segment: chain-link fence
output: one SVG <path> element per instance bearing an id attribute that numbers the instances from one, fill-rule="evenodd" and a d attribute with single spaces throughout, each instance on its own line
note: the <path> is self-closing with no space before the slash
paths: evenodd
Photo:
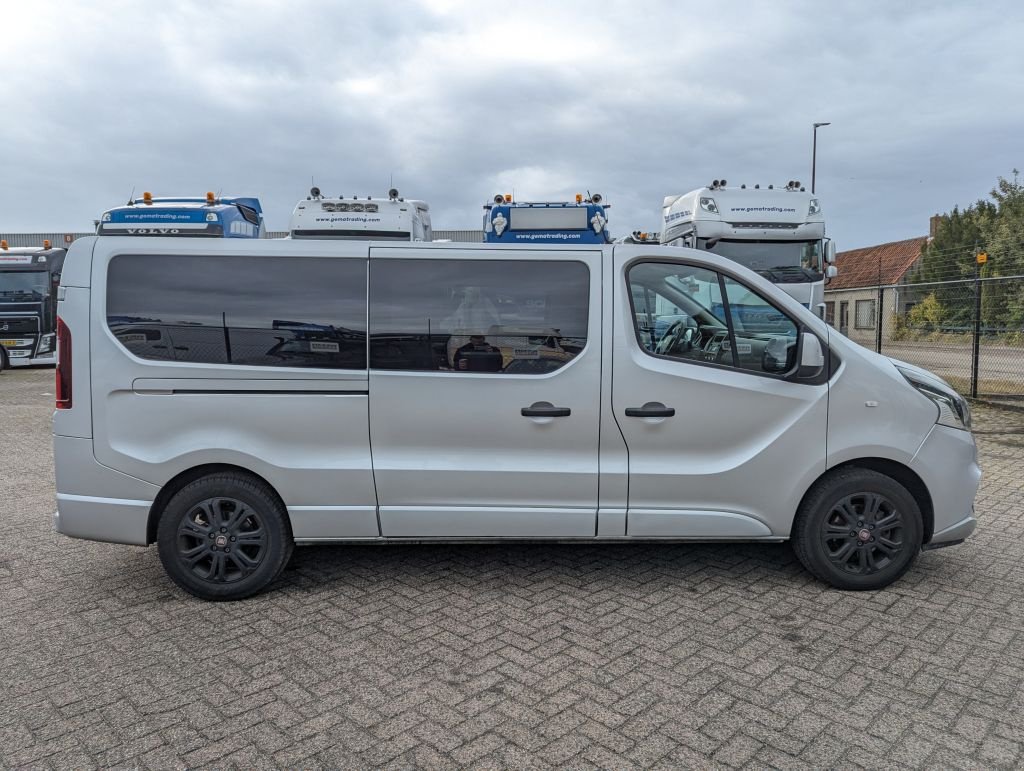
<path id="1" fill-rule="evenodd" d="M 973 396 L 1001 396 L 1024 397 L 1024 275 L 832 290 L 826 292 L 826 319 L 838 330 L 853 340 L 880 353 L 924 367 L 943 377 L 961 392 Z"/>

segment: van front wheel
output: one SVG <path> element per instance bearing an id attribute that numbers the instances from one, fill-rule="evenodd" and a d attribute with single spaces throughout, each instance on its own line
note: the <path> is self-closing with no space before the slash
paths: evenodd
<path id="1" fill-rule="evenodd" d="M 864 468 L 847 468 L 828 475 L 817 483 L 807 495 L 794 522 L 792 540 L 795 553 L 807 570 L 820 579 L 838 588 L 850 590 L 871 590 L 883 588 L 898 579 L 910 568 L 920 551 L 923 531 L 922 517 L 916 500 L 903 486 L 888 476 Z"/>
<path id="2" fill-rule="evenodd" d="M 266 485 L 255 479 L 237 473 L 219 473 L 199 479 L 185 486 L 170 499 L 159 519 L 157 538 L 158 551 L 164 568 L 172 580 L 189 593 L 206 600 L 237 600 L 256 594 L 268 585 L 280 574 L 291 555 L 293 542 L 286 514 L 277 498 Z"/>

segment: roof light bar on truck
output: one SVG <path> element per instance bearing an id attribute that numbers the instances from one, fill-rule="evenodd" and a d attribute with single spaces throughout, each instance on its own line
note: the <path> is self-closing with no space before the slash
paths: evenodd
<path id="1" fill-rule="evenodd" d="M 141 199 L 130 199 L 126 204 L 103 212 L 97 228 L 98 235 L 109 235 L 236 238 L 266 238 L 266 229 L 259 198 L 218 196 L 211 191 L 200 197 L 155 197 L 147 190 Z"/>

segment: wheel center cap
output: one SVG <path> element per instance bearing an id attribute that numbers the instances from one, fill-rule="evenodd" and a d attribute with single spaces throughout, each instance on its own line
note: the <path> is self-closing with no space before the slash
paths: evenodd
<path id="1" fill-rule="evenodd" d="M 215 539 L 216 546 L 221 547 L 225 547 L 228 543 L 228 537 L 223 534 L 218 534 Z"/>
<path id="2" fill-rule="evenodd" d="M 859 541 L 866 542 L 870 539 L 871 535 L 870 531 L 866 528 L 862 528 L 864 529 L 859 530 L 858 535 Z"/>

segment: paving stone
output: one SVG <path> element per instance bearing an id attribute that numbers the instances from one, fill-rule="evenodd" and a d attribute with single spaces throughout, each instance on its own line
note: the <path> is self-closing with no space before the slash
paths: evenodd
<path id="1" fill-rule="evenodd" d="M 980 406 L 975 411 L 984 477 L 977 503 L 979 531 L 962 546 L 925 553 L 901 582 L 881 592 L 842 593 L 823 586 L 804 573 L 786 545 L 497 545 L 301 547 L 273 590 L 240 604 L 206 604 L 182 594 L 165 578 L 154 550 L 72 540 L 51 531 L 54 491 L 50 429 L 52 369 L 6 371 L 0 378 L 0 669 L 0 767 L 31 767 L 446 768 L 819 768 L 823 767 L 1016 768 L 1024 766 L 1024 543 L 1018 536 L 1024 515 L 1024 415 Z"/>

